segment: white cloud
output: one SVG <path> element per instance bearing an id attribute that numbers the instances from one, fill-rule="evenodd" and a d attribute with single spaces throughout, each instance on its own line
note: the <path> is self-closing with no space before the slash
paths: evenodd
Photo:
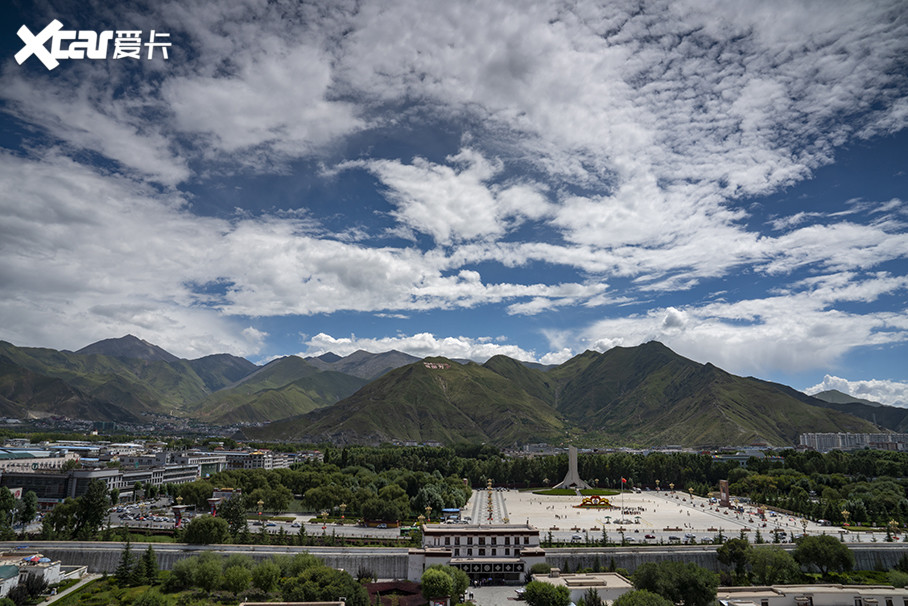
<path id="1" fill-rule="evenodd" d="M 888 380 L 865 380 L 851 381 L 847 379 L 834 376 L 826 375 L 821 383 L 804 390 L 808 395 L 813 395 L 822 391 L 835 390 L 860 398 L 887 405 L 908 408 L 908 383 Z"/>
<path id="2" fill-rule="evenodd" d="M 260 49 L 257 55 L 238 55 L 233 58 L 239 65 L 232 74 L 215 76 L 186 75 L 168 79 L 163 87 L 162 96 L 175 117 L 174 127 L 182 132 L 203 134 L 213 156 L 226 152 L 242 163 L 260 164 L 260 168 L 268 169 L 267 157 L 274 154 L 294 158 L 311 154 L 335 139 L 361 128 L 364 124 L 355 114 L 355 108 L 351 103 L 327 100 L 331 77 L 328 59 L 318 49 L 305 45 L 286 47 L 286 40 L 269 40 L 272 48 Z M 257 158 L 263 152 L 265 159 Z"/>
<path id="3" fill-rule="evenodd" d="M 490 161 L 471 149 L 464 149 L 445 160 L 452 166 L 438 165 L 416 157 L 410 165 L 388 160 L 376 160 L 358 163 L 347 163 L 347 167 L 362 166 L 375 174 L 389 190 L 387 196 L 396 208 L 393 214 L 403 224 L 417 231 L 431 235 L 439 244 L 446 245 L 459 241 L 501 236 L 511 227 L 527 218 L 538 219 L 551 212 L 550 205 L 543 194 L 530 184 L 520 184 L 504 187 L 490 182 L 502 169 L 501 163 Z"/>
<path id="4" fill-rule="evenodd" d="M 535 353 L 513 345 L 495 343 L 485 338 L 455 337 L 438 337 L 430 333 L 422 333 L 379 338 L 337 337 L 319 333 L 306 342 L 307 350 L 299 355 L 304 356 L 317 356 L 327 352 L 332 352 L 342 356 L 348 355 L 358 350 L 363 350 L 375 353 L 396 350 L 418 357 L 442 356 L 453 359 L 468 359 L 482 363 L 496 355 L 504 355 L 518 360 L 535 361 Z"/>
<path id="5" fill-rule="evenodd" d="M 845 311 L 838 306 L 851 302 L 871 302 L 881 295 L 903 292 L 908 288 L 908 279 L 883 275 L 867 279 L 846 275 L 802 283 L 798 291 L 765 298 L 684 306 L 653 309 L 646 313 L 598 321 L 582 331 L 578 339 L 592 348 L 603 351 L 615 346 L 632 346 L 652 340 L 661 341 L 680 354 L 701 362 L 711 362 L 735 374 L 764 376 L 778 372 L 795 372 L 832 367 L 847 353 L 857 348 L 903 342 L 908 338 L 908 318 L 905 311 Z"/>

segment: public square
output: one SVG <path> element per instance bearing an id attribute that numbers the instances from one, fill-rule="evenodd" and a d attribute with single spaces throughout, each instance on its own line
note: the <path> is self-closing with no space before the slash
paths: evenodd
<path id="1" fill-rule="evenodd" d="M 620 543 L 622 528 L 626 543 L 697 543 L 710 541 L 719 533 L 728 538 L 739 536 L 742 529 L 751 542 L 755 542 L 758 529 L 764 542 L 773 542 L 773 531 L 785 531 L 780 537 L 781 542 L 789 542 L 800 534 L 830 534 L 839 536 L 848 542 L 868 542 L 885 538 L 881 533 L 853 532 L 838 527 L 826 526 L 801 518 L 766 511 L 764 520 L 755 506 L 741 505 L 742 511 L 722 507 L 709 499 L 671 490 L 632 492 L 606 497 L 613 508 L 577 508 L 584 498 L 579 495 L 565 496 L 538 495 L 531 492 L 495 488 L 492 492 L 492 517 L 490 521 L 488 506 L 488 491 L 475 490 L 463 511 L 472 523 L 528 523 L 538 528 L 544 540 L 550 532 L 556 542 L 585 544 L 589 540 L 600 541 L 606 532 L 609 542 Z"/>

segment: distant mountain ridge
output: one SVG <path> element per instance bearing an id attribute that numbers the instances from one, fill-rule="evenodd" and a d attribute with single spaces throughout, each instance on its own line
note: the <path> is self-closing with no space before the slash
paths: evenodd
<path id="1" fill-rule="evenodd" d="M 485 441 L 501 444 L 524 441 L 557 441 L 572 437 L 593 443 L 654 445 L 658 444 L 723 445 L 759 442 L 782 446 L 796 443 L 799 433 L 809 431 L 877 431 L 877 427 L 865 420 L 823 407 L 823 403 L 791 388 L 757 379 L 737 377 L 710 364 L 701 364 L 680 356 L 659 342 L 651 342 L 636 347 L 612 349 L 604 353 L 587 351 L 546 372 L 503 356 L 495 356 L 481 366 L 474 363 L 462 365 L 443 358 L 429 358 L 392 371 L 334 406 L 249 431 L 250 436 L 272 439 L 301 440 L 329 439 L 338 442 L 380 442 L 390 440 Z"/>
<path id="2" fill-rule="evenodd" d="M 341 357 L 330 352 L 317 357 L 305 357 L 306 362 L 322 370 L 330 370 L 344 373 L 368 380 L 373 380 L 399 367 L 418 361 L 417 357 L 394 350 L 380 354 L 369 353 L 361 349 L 345 357 Z"/>
<path id="3" fill-rule="evenodd" d="M 319 369 L 296 356 L 281 358 L 261 367 L 243 358 L 227 354 L 215 354 L 192 360 L 181 359 L 161 348 L 132 335 L 93 343 L 75 352 L 23 347 L 0 341 L 0 415 L 22 418 L 37 415 L 54 415 L 102 421 L 137 422 L 146 414 L 157 414 L 190 417 L 213 423 L 259 423 L 295 415 L 329 405 L 351 394 L 366 383 L 365 379 L 341 372 Z M 362 352 L 348 360 L 339 356 L 324 356 L 326 360 L 369 374 L 391 367 L 406 354 L 395 352 L 388 355 Z"/>
<path id="4" fill-rule="evenodd" d="M 701 364 L 680 356 L 659 342 L 599 352 L 587 351 L 557 366 L 539 366 L 496 355 L 484 364 L 440 358 L 419 359 L 397 351 L 375 354 L 360 350 L 344 357 L 331 353 L 309 358 L 286 356 L 259 367 L 245 359 L 223 353 L 187 361 L 129 334 L 119 339 L 106 339 L 75 352 L 19 347 L 0 341 L 0 414 L 8 416 L 56 415 L 131 423 L 149 414 L 165 414 L 223 424 L 267 424 L 247 429 L 250 436 L 265 439 L 353 442 L 380 442 L 394 439 L 489 442 L 501 445 L 541 441 L 586 441 L 592 444 L 640 444 L 726 445 L 762 442 L 781 446 L 796 443 L 798 432 L 879 431 L 874 423 L 898 431 L 908 424 L 908 410 L 854 402 L 843 404 L 825 402 L 780 384 L 734 376 L 708 363 Z"/>
<path id="5" fill-rule="evenodd" d="M 106 339 L 90 344 L 74 353 L 84 355 L 97 354 L 128 359 L 138 359 L 152 361 L 177 362 L 179 358 L 159 347 L 132 335 L 125 335 L 125 337 Z"/>

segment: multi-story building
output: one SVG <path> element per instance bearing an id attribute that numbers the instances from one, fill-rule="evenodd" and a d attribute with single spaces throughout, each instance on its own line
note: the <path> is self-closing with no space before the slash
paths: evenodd
<path id="1" fill-rule="evenodd" d="M 290 468 L 290 458 L 286 454 L 265 450 L 257 450 L 252 452 L 242 451 L 226 451 L 223 453 L 227 458 L 228 469 L 265 469 Z"/>
<path id="2" fill-rule="evenodd" d="M 489 580 L 507 583 L 522 583 L 533 564 L 545 562 L 545 551 L 541 549 L 538 529 L 530 525 L 477 525 L 439 524 L 422 526 L 423 540 L 422 548 L 409 550 L 408 580 L 418 581 L 427 567 L 437 564 L 444 564 L 462 569 L 472 580 Z"/>
<path id="3" fill-rule="evenodd" d="M 828 452 L 834 450 L 851 450 L 869 448 L 908 451 L 908 434 L 904 433 L 805 433 L 800 435 L 800 444 L 820 452 Z"/>

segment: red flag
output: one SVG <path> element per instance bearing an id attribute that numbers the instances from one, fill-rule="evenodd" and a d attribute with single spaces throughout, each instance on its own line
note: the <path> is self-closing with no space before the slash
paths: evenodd
<path id="1" fill-rule="evenodd" d="M 621 479 L 622 483 L 626 483 L 627 481 L 626 479 L 622 477 Z"/>

